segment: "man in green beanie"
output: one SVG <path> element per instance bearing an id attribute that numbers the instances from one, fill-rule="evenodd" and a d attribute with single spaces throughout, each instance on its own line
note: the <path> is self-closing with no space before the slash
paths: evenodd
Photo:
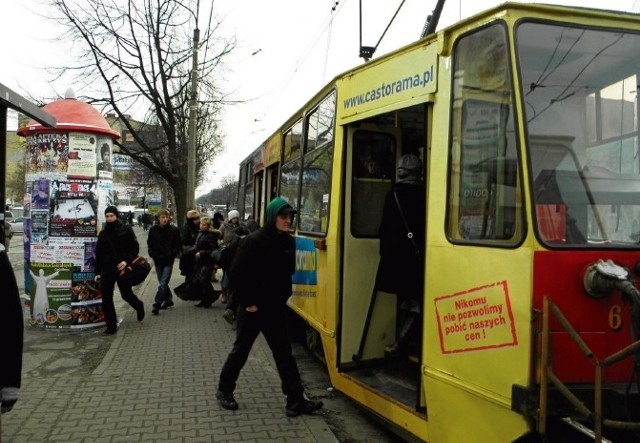
<path id="1" fill-rule="evenodd" d="M 264 226 L 246 237 L 239 246 L 230 268 L 230 280 L 232 292 L 239 302 L 236 320 L 237 324 L 236 339 L 221 371 L 216 397 L 223 408 L 235 411 L 239 407 L 233 395 L 240 372 L 246 362 L 253 344 L 259 333 L 263 334 L 272 352 L 281 381 L 282 390 L 287 399 L 285 408 L 286 416 L 293 417 L 302 414 L 311 414 L 322 407 L 322 402 L 309 400 L 305 398 L 298 367 L 293 355 L 286 324 L 287 308 L 286 303 L 288 298 L 292 293 L 292 276 L 295 271 L 295 239 L 289 234 L 296 212 L 286 200 L 278 197 L 269 202 L 266 212 L 266 218 Z"/>

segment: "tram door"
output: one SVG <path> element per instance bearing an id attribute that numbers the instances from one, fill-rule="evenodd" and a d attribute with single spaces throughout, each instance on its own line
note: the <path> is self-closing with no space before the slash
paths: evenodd
<path id="1" fill-rule="evenodd" d="M 253 213 L 254 219 L 258 221 L 262 225 L 263 221 L 262 218 L 264 210 L 263 204 L 264 174 L 264 169 L 254 175 L 254 195 L 254 209 Z"/>
<path id="2" fill-rule="evenodd" d="M 373 296 L 374 283 L 379 261 L 379 242 L 378 231 L 382 216 L 385 196 L 392 188 L 401 134 L 392 128 L 361 124 L 347 128 L 344 213 L 344 234 L 342 279 L 340 364 L 347 364 L 357 359 L 383 358 L 385 345 L 393 343 L 395 335 L 395 295 L 381 293 Z M 373 310 L 368 328 L 366 322 L 371 305 Z"/>
<path id="3" fill-rule="evenodd" d="M 265 200 L 267 203 L 279 195 L 278 191 L 279 175 L 279 163 L 275 163 L 277 164 L 272 165 L 267 168 L 267 180 L 268 180 L 266 189 L 267 195 Z"/>

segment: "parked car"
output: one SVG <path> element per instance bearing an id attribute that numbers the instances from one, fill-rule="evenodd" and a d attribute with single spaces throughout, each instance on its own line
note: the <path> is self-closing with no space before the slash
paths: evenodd
<path id="1" fill-rule="evenodd" d="M 16 217 L 9 221 L 9 223 L 13 229 L 14 235 L 17 234 L 22 234 L 23 232 L 23 225 L 24 217 Z"/>
<path id="2" fill-rule="evenodd" d="M 24 216 L 24 207 L 14 206 L 13 205 L 10 209 L 11 212 L 13 213 L 14 217 L 20 217 Z"/>

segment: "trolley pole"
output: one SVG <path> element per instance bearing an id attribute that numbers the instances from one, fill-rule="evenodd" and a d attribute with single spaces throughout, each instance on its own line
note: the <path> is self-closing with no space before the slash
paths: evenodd
<path id="1" fill-rule="evenodd" d="M 189 209 L 195 208 L 195 193 L 196 171 L 196 125 L 198 105 L 198 56 L 199 34 L 199 29 L 196 27 L 193 38 L 193 62 L 191 84 L 191 93 L 189 121 L 188 160 L 187 177 L 186 196 L 186 208 Z"/>

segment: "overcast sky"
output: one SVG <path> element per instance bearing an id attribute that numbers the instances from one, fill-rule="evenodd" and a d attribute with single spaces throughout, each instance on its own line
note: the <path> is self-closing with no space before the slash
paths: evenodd
<path id="1" fill-rule="evenodd" d="M 212 4 L 217 14 L 223 21 L 223 32 L 236 36 L 238 43 L 236 50 L 227 62 L 230 69 L 225 86 L 232 99 L 247 103 L 226 108 L 224 115 L 225 151 L 214 163 L 210 181 L 198 187 L 198 195 L 207 192 L 224 177 L 237 176 L 239 162 L 255 149 L 288 117 L 337 74 L 363 63 L 359 56 L 359 0 L 201 0 L 202 10 Z M 31 12 L 39 9 L 46 0 L 3 0 L 0 9 L 0 83 L 23 95 L 50 97 L 63 94 L 70 85 L 51 83 L 45 67 L 61 64 L 69 50 L 64 42 L 50 40 L 56 34 L 54 25 Z M 437 0 L 406 0 L 379 46 L 374 57 L 415 41 L 420 35 L 427 18 Z M 362 0 L 363 10 L 362 45 L 375 47 L 402 0 Z M 439 28 L 500 3 L 492 0 L 449 0 L 445 5 Z M 549 0 L 538 3 L 550 3 L 602 7 L 603 0 Z M 638 10 L 639 0 L 616 0 L 605 5 L 611 8 L 628 11 Z M 10 119 L 9 129 L 16 128 Z"/>

